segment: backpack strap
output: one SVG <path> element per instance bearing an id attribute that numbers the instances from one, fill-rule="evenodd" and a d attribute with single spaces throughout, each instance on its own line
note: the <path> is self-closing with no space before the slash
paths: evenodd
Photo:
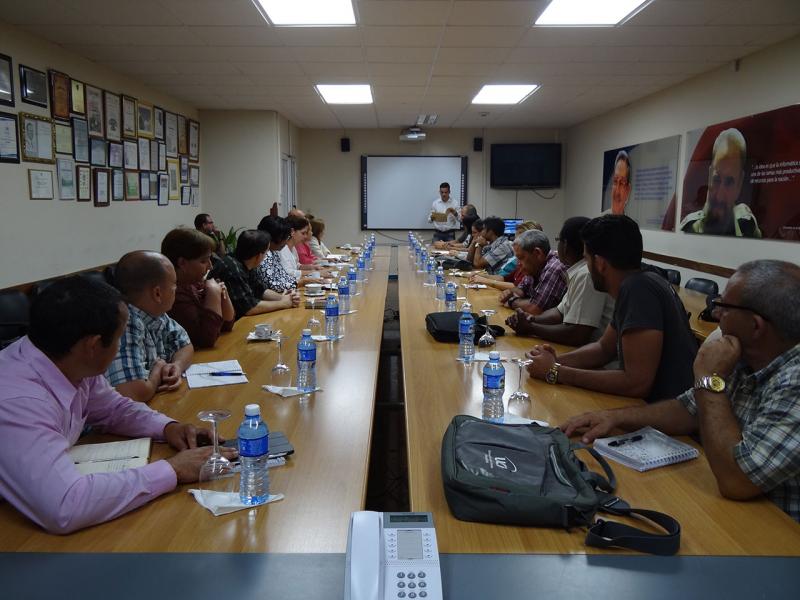
<path id="1" fill-rule="evenodd" d="M 593 448 L 578 442 L 572 442 L 570 447 L 574 450 L 587 450 L 602 468 L 606 475 L 606 479 L 601 475 L 590 470 L 584 471 L 582 474 L 585 480 L 597 488 L 610 494 L 616 489 L 617 483 L 616 478 L 610 466 L 603 456 Z"/>
<path id="2" fill-rule="evenodd" d="M 666 514 L 651 510 L 631 508 L 622 500 L 616 497 L 610 497 L 599 506 L 601 511 L 612 514 L 643 517 L 662 528 L 667 534 L 654 534 L 623 523 L 598 519 L 589 528 L 585 541 L 587 546 L 606 548 L 614 547 L 634 550 L 651 554 L 668 556 L 676 554 L 679 550 L 681 529 L 680 524 L 677 520 Z"/>

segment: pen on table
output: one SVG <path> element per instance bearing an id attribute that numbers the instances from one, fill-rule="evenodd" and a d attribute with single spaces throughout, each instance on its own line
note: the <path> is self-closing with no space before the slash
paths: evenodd
<path id="1" fill-rule="evenodd" d="M 142 458 L 138 456 L 131 456 L 127 457 L 119 458 L 121 457 L 114 458 L 92 459 L 77 462 L 74 464 L 94 463 L 103 462 L 107 462 L 121 460 L 126 460 Z"/>
<path id="2" fill-rule="evenodd" d="M 623 445 L 630 442 L 635 442 L 639 441 L 643 439 L 643 435 L 636 435 L 630 438 L 626 438 L 609 442 L 608 446 L 617 447 Z"/>
<path id="3" fill-rule="evenodd" d="M 246 373 L 239 371 L 218 371 L 214 372 L 207 373 L 207 375 L 214 376 L 242 376 Z"/>

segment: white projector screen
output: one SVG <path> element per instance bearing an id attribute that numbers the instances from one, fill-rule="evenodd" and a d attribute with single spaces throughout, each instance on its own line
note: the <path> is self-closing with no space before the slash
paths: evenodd
<path id="1" fill-rule="evenodd" d="M 361 159 L 361 229 L 433 229 L 428 220 L 432 203 L 438 196 L 440 183 L 447 182 L 451 185 L 451 196 L 460 205 L 467 203 L 467 156 L 393 156 L 363 155 Z"/>

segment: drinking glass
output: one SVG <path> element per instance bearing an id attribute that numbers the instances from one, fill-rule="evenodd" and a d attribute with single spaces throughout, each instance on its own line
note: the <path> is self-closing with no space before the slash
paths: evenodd
<path id="1" fill-rule="evenodd" d="M 498 312 L 494 309 L 483 309 L 479 312 L 487 318 L 487 328 L 485 333 L 479 339 L 478 343 L 479 347 L 485 347 L 493 345 L 497 342 L 491 331 L 490 326 L 490 317 Z"/>
<path id="2" fill-rule="evenodd" d="M 508 408 L 510 413 L 527 418 L 530 409 L 531 399 L 529 394 L 523 390 L 524 372 L 525 368 L 533 361 L 524 357 L 510 359 L 518 366 L 519 372 L 518 385 L 517 390 L 510 395 L 508 401 Z"/>
<path id="3" fill-rule="evenodd" d="M 218 424 L 232 415 L 229 411 L 218 409 L 200 411 L 197 416 L 200 421 L 211 423 L 213 447 L 212 454 L 201 467 L 198 478 L 198 487 L 206 504 L 211 504 L 215 501 L 226 501 L 218 496 L 222 494 L 237 495 L 234 464 L 222 455 L 219 450 L 218 431 Z"/>
<path id="4" fill-rule="evenodd" d="M 314 334 L 318 333 L 317 330 L 321 324 L 320 320 L 316 316 L 316 302 L 317 298 L 315 297 L 308 298 L 311 303 L 311 317 L 308 322 L 308 327 L 312 332 Z"/>
<path id="5" fill-rule="evenodd" d="M 287 339 L 285 335 L 276 332 L 273 339 L 277 342 L 278 348 L 278 353 L 277 362 L 271 371 L 272 385 L 283 387 L 291 386 L 291 370 L 289 366 L 283 362 L 282 355 L 282 344 Z"/>

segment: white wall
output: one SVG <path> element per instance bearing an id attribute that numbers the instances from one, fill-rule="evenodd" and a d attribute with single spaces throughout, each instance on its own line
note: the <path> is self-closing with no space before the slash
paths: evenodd
<path id="1" fill-rule="evenodd" d="M 797 73 L 800 62 L 800 36 L 742 59 L 738 73 L 728 66 L 710 72 L 570 129 L 566 133 L 567 142 L 566 217 L 576 215 L 596 216 L 599 212 L 601 200 L 603 152 L 609 149 L 679 134 L 723 121 L 796 103 L 800 100 L 800 78 Z M 753 258 L 776 258 L 800 262 L 800 243 L 705 236 L 644 230 L 643 234 L 645 250 L 733 268 Z M 698 274 L 724 283 L 723 279 L 680 269 L 684 280 Z M 684 163 L 685 146 L 682 138 L 680 165 Z M 683 173 L 679 172 L 679 194 Z"/>
<path id="2" fill-rule="evenodd" d="M 137 249 L 158 249 L 164 234 L 174 226 L 192 222 L 196 210 L 174 201 L 167 207 L 158 207 L 155 202 L 112 202 L 110 207 L 94 207 L 92 202 L 60 201 L 58 197 L 55 166 L 29 162 L 17 164 L 0 164 L 0 253 L 3 266 L 0 272 L 0 288 L 43 279 L 115 261 L 126 252 Z M 197 114 L 192 107 L 150 89 L 137 82 L 70 53 L 55 45 L 0 23 L 0 52 L 13 58 L 15 107 L 0 106 L 0 110 L 14 113 L 25 112 L 50 117 L 49 110 L 20 101 L 18 67 L 20 63 L 39 70 L 56 69 L 86 83 L 117 93 L 123 93 L 195 119 Z M 45 169 L 53 171 L 56 200 L 29 200 L 28 169 Z"/>
<path id="3" fill-rule="evenodd" d="M 300 130 L 300 145 L 298 170 L 299 190 L 298 206 L 325 220 L 327 245 L 357 241 L 363 236 L 360 226 L 360 158 L 362 154 L 435 155 L 465 155 L 469 156 L 468 173 L 468 201 L 476 206 L 481 217 L 492 215 L 508 218 L 515 216 L 515 197 L 518 197 L 516 213 L 519 218 L 534 219 L 540 222 L 552 239 L 560 229 L 564 215 L 562 190 L 545 190 L 540 193 L 549 199 L 542 198 L 529 191 L 496 190 L 489 187 L 489 150 L 492 143 L 515 142 L 559 142 L 558 130 L 526 129 L 429 129 L 427 140 L 420 143 L 399 142 L 399 129 L 387 129 L 349 130 L 347 134 L 351 141 L 351 152 L 345 153 L 340 152 L 340 138 L 344 136 L 340 130 Z M 388 231 L 378 237 L 379 242 L 391 241 L 387 236 L 405 241 L 405 231 Z M 472 150 L 474 137 L 484 137 L 484 151 L 479 153 Z M 430 194 L 431 202 L 438 194 L 438 189 L 431 189 Z M 567 170 L 562 167 L 562 180 Z"/>
<path id="4" fill-rule="evenodd" d="M 226 231 L 231 227 L 255 228 L 260 220 L 280 198 L 279 175 L 280 151 L 279 140 L 280 136 L 279 115 L 271 111 L 201 111 L 202 146 L 204 150 L 204 166 L 201 170 L 202 204 L 203 210 L 211 214 L 219 228 Z"/>

